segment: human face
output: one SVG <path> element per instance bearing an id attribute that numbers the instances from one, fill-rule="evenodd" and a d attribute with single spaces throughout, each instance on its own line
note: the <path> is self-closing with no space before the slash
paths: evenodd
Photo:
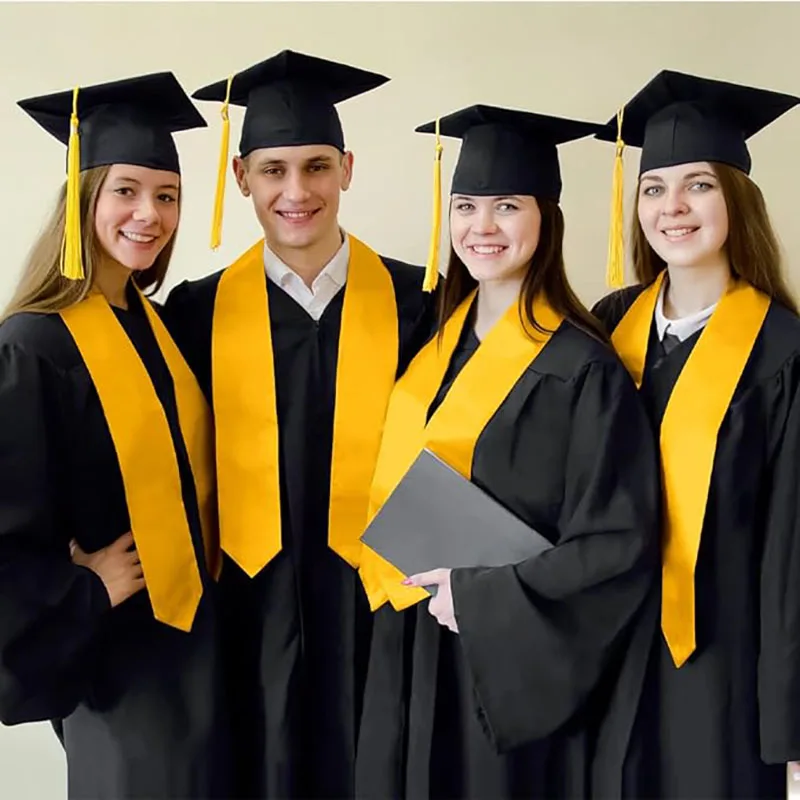
<path id="1" fill-rule="evenodd" d="M 452 196 L 450 215 L 450 229 L 453 248 L 473 278 L 479 282 L 515 280 L 523 278 L 538 245 L 541 225 L 541 214 L 536 199 L 531 196 L 486 197 L 461 195 Z"/>
<path id="2" fill-rule="evenodd" d="M 176 230 L 179 217 L 179 174 L 132 165 L 115 164 L 111 166 L 98 194 L 95 210 L 95 232 L 101 247 L 112 260 L 131 271 L 143 271 L 151 267 Z"/>
<path id="3" fill-rule="evenodd" d="M 234 158 L 234 171 L 243 196 L 252 196 L 255 211 L 270 246 L 276 252 L 308 249 L 339 237 L 338 213 L 341 192 L 348 189 L 351 181 L 353 157 L 351 153 L 342 154 L 331 145 L 304 145 L 254 150 L 246 159 Z"/>
<path id="4" fill-rule="evenodd" d="M 718 179 L 711 165 L 706 162 L 697 162 L 648 171 L 641 176 L 638 197 L 638 215 L 640 224 L 647 240 L 655 252 L 671 267 L 698 267 L 718 264 L 725 259 L 724 246 L 728 236 L 729 224 L 726 202 Z"/>

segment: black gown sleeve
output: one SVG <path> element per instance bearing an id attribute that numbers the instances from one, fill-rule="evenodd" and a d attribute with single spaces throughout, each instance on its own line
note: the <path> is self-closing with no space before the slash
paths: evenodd
<path id="1" fill-rule="evenodd" d="M 11 343 L 0 346 L 0 721 L 7 725 L 58 718 L 70 714 L 81 700 L 88 668 L 80 659 L 111 602 L 101 580 L 92 570 L 71 563 L 67 531 L 60 530 L 55 501 L 58 452 L 51 434 L 55 423 L 53 405 L 45 400 L 53 388 L 54 369 L 42 359 Z"/>
<path id="2" fill-rule="evenodd" d="M 590 365 L 576 400 L 570 430 L 552 433 L 569 437 L 556 547 L 522 564 L 496 568 L 459 569 L 452 572 L 452 592 L 461 641 L 471 672 L 484 728 L 499 753 L 551 734 L 573 718 L 596 687 L 625 641 L 625 635 L 654 580 L 658 561 L 659 470 L 654 438 L 633 382 L 618 362 Z M 531 481 L 546 467 L 537 462 L 537 448 L 528 448 Z"/>
<path id="3" fill-rule="evenodd" d="M 215 274 L 196 282 L 184 281 L 173 288 L 169 294 L 160 312 L 163 321 L 175 343 L 198 381 L 210 404 L 212 399 L 211 382 L 212 331 L 215 297 L 220 274 Z"/>
<path id="4" fill-rule="evenodd" d="M 773 425 L 774 453 L 767 501 L 760 583 L 761 646 L 758 667 L 758 694 L 760 718 L 761 757 L 767 764 L 800 760 L 800 397 L 800 359 L 795 358 L 777 377 L 766 401 L 771 420 L 783 420 L 783 424 Z"/>

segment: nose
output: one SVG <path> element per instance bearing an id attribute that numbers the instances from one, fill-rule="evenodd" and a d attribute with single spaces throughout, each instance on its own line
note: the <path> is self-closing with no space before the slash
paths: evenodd
<path id="1" fill-rule="evenodd" d="M 472 232 L 481 235 L 490 235 L 498 231 L 493 209 L 489 208 L 479 208 L 473 216 L 472 221 Z"/>
<path id="2" fill-rule="evenodd" d="M 307 201 L 311 194 L 307 186 L 306 177 L 300 170 L 288 172 L 284 185 L 283 195 L 290 203 L 301 204 Z"/>
<path id="3" fill-rule="evenodd" d="M 133 214 L 134 219 L 147 225 L 157 223 L 160 219 L 160 215 L 155 202 L 152 197 L 143 194 L 140 198 L 139 202 L 136 207 Z"/>
<path id="4" fill-rule="evenodd" d="M 668 189 L 665 194 L 664 200 L 663 213 L 669 216 L 675 216 L 683 214 L 688 211 L 688 206 L 683 191 L 677 188 L 675 189 Z"/>

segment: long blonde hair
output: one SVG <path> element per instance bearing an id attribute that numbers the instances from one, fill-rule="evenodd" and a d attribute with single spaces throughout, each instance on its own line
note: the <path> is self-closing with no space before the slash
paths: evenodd
<path id="1" fill-rule="evenodd" d="M 80 194 L 82 237 L 85 278 L 81 280 L 69 280 L 60 273 L 60 258 L 65 226 L 66 198 L 66 181 L 62 186 L 53 212 L 29 253 L 13 296 L 0 317 L 0 322 L 15 313 L 24 312 L 57 313 L 83 300 L 90 291 L 103 251 L 95 233 L 94 217 L 98 196 L 110 169 L 109 165 L 82 171 L 80 181 Z M 174 246 L 174 233 L 149 269 L 133 274 L 133 279 L 142 290 L 150 289 L 155 293 L 164 281 Z"/>

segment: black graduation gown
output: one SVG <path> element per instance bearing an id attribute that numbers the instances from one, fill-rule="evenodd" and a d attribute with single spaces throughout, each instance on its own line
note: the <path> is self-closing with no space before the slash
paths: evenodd
<path id="1" fill-rule="evenodd" d="M 557 545 L 539 559 L 500 569 L 457 569 L 451 579 L 459 635 L 437 624 L 424 602 L 398 614 L 388 604 L 377 611 L 359 746 L 357 796 L 365 798 L 587 798 L 587 775 L 594 732 L 605 711 L 608 684 L 625 645 L 628 627 L 653 581 L 657 555 L 658 475 L 655 445 L 634 384 L 610 348 L 565 322 L 510 392 L 479 437 L 474 452 L 473 481 Z M 468 324 L 428 416 L 432 414 L 479 343 Z"/>
<path id="2" fill-rule="evenodd" d="M 189 634 L 156 621 L 145 589 L 112 610 L 103 582 L 94 572 L 70 562 L 69 541 L 73 537 L 87 553 L 106 546 L 131 529 L 119 464 L 96 389 L 61 316 L 24 313 L 12 316 L 0 326 L 0 717 L 5 724 L 52 720 L 66 751 L 69 799 L 104 800 L 228 797 L 228 783 L 222 677 L 217 644 L 216 585 L 207 573 L 193 480 L 180 430 L 172 380 L 138 300 L 132 296 L 130 311 L 114 311 L 146 367 L 166 414 L 178 457 L 185 504 L 205 591 Z"/>
<path id="3" fill-rule="evenodd" d="M 658 581 L 627 657 L 617 690 L 626 699 L 605 730 L 596 765 L 597 785 L 604 797 L 723 798 L 781 798 L 786 797 L 785 762 L 800 759 L 800 514 L 800 321 L 793 313 L 772 303 L 720 429 L 695 574 L 697 650 L 681 668 L 676 670 L 660 628 L 660 585 Z M 642 390 L 654 427 L 659 428 L 672 388 L 700 336 L 700 331 L 666 354 L 652 325 Z M 633 287 L 603 298 L 593 311 L 612 332 L 642 288 Z M 624 771 L 616 768 L 624 757 Z"/>
<path id="4" fill-rule="evenodd" d="M 276 381 L 283 539 L 283 550 L 252 580 L 226 555 L 220 580 L 230 698 L 235 724 L 238 798 L 328 798 L 352 796 L 355 747 L 372 622 L 372 617 L 357 572 L 328 547 L 328 515 L 337 357 L 345 286 L 333 299 L 317 322 L 281 288 L 267 280 Z M 221 272 L 206 278 L 177 286 L 167 300 L 165 320 L 211 401 L 211 327 L 214 300 Z M 398 307 L 401 370 L 426 339 L 433 325 L 433 296 L 421 291 L 423 269 L 383 257 L 392 279 Z"/>

